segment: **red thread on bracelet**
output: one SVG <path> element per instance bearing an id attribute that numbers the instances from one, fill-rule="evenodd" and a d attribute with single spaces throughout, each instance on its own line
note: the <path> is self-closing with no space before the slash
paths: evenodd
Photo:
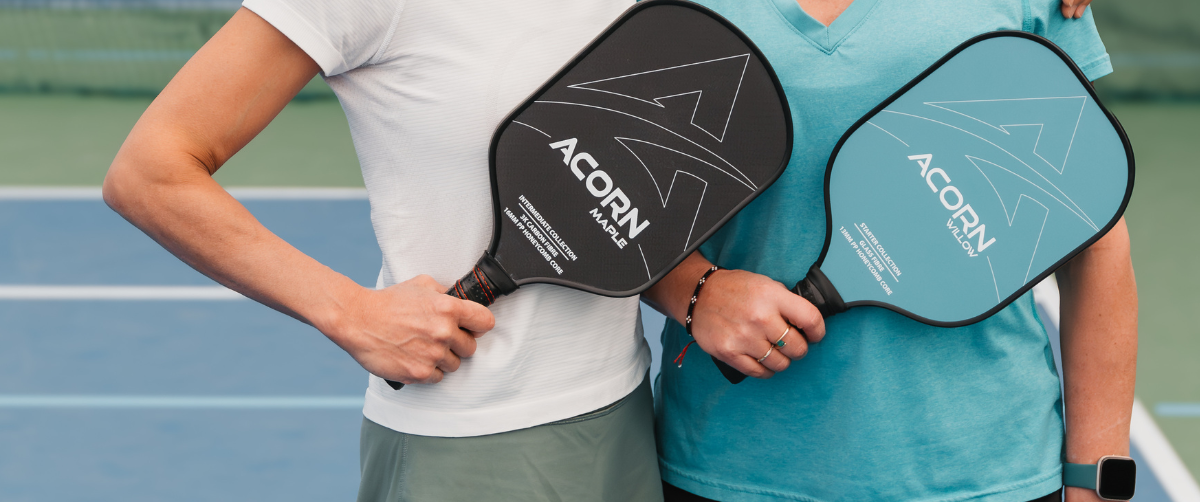
<path id="1" fill-rule="evenodd" d="M 682 367 L 682 363 L 684 359 L 686 353 L 688 349 L 691 345 L 695 343 L 695 340 L 690 340 L 685 346 L 680 353 L 675 359 L 674 362 L 678 367 Z"/>
<path id="2" fill-rule="evenodd" d="M 692 325 L 694 310 L 701 290 L 703 286 L 712 274 L 721 268 L 714 265 L 702 275 L 697 284 L 690 301 L 685 320 L 685 330 L 688 335 L 693 338 L 682 350 L 674 361 L 677 366 L 681 367 L 686 353 L 688 349 L 695 341 L 692 332 Z"/>

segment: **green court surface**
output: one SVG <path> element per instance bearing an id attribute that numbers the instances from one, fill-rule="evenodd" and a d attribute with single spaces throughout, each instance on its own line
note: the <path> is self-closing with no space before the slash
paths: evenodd
<path id="1" fill-rule="evenodd" d="M 1189 416 L 1165 416 L 1154 411 L 1160 403 L 1200 403 L 1200 332 L 1197 321 L 1197 309 L 1200 305 L 1200 271 L 1190 257 L 1200 244 L 1194 221 L 1200 213 L 1200 199 L 1196 192 L 1200 184 L 1200 138 L 1196 131 L 1200 120 L 1200 103 L 1156 103 L 1152 104 L 1120 104 L 1110 107 L 1126 127 L 1135 150 L 1137 173 L 1134 195 L 1127 213 L 1133 244 L 1133 255 L 1139 290 L 1139 358 L 1137 392 L 1194 476 L 1200 477 L 1200 413 Z"/>
<path id="2" fill-rule="evenodd" d="M 1135 148 L 1138 168 L 1135 193 L 1127 214 L 1133 238 L 1133 255 L 1139 283 L 1141 337 L 1137 393 L 1195 476 L 1200 476 L 1200 413 L 1162 414 L 1154 412 L 1161 403 L 1200 403 L 1200 335 L 1195 317 L 1200 301 L 1200 270 L 1191 259 L 1192 251 L 1200 247 L 1200 236 L 1194 231 L 1193 218 L 1200 213 L 1200 198 L 1193 193 L 1200 185 L 1200 137 L 1196 133 L 1200 118 L 1200 102 L 1164 102 L 1156 103 L 1110 103 L 1110 108 L 1124 124 Z M 79 97 L 66 95 L 9 94 L 0 97 L 0 186 L 29 185 L 99 186 L 106 169 L 126 133 L 149 102 L 146 98 Z M 301 186 L 362 187 L 362 179 L 341 108 L 335 99 L 295 101 L 255 140 L 218 173 L 217 177 L 225 186 Z"/>
<path id="3" fill-rule="evenodd" d="M 150 102 L 148 97 L 115 98 L 87 97 L 72 95 L 0 94 L 0 185 L 73 185 L 98 186 L 124 138 Z M 361 187 L 363 183 L 345 117 L 338 102 L 333 99 L 295 100 L 251 143 L 218 171 L 216 178 L 226 186 L 298 186 Z"/>

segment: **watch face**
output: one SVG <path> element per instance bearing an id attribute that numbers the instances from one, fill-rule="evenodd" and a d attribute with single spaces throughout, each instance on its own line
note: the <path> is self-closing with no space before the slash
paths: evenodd
<path id="1" fill-rule="evenodd" d="M 1104 458 L 1099 465 L 1099 475 L 1097 491 L 1101 498 L 1112 500 L 1130 500 L 1134 494 L 1136 477 L 1136 466 L 1133 460 L 1125 458 Z"/>

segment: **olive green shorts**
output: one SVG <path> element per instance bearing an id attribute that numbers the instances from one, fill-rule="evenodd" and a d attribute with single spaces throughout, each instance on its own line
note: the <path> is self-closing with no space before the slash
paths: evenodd
<path id="1" fill-rule="evenodd" d="M 647 377 L 638 388 L 620 401 L 583 415 L 526 429 L 478 437 L 453 438 L 420 436 L 400 433 L 364 419 L 361 433 L 360 460 L 362 477 L 358 497 L 358 502 L 459 501 L 569 501 L 662 502 L 662 491 L 653 430 L 653 407 L 649 381 Z"/>

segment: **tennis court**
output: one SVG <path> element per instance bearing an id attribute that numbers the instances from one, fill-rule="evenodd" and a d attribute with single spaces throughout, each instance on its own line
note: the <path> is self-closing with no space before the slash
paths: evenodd
<path id="1" fill-rule="evenodd" d="M 125 500 L 345 500 L 353 497 L 358 481 L 358 430 L 366 374 L 353 360 L 312 328 L 230 292 L 188 268 L 103 205 L 98 189 L 106 168 L 155 89 L 219 24 L 220 16 L 167 16 L 112 19 L 132 35 L 175 40 L 147 54 L 131 42 L 106 52 L 86 52 L 86 36 L 45 54 L 38 52 L 33 21 L 0 16 L 0 62 L 22 62 L 25 75 L 0 64 L 0 92 L 0 114 L 0 401 L 0 500 L 29 501 Z M 1139 285 L 1140 339 L 1137 393 L 1145 413 L 1135 416 L 1135 453 L 1142 467 L 1136 501 L 1200 500 L 1194 479 L 1200 472 L 1200 340 L 1196 327 L 1200 272 L 1189 257 L 1200 241 L 1190 221 L 1200 212 L 1197 128 L 1200 100 L 1109 102 L 1129 133 L 1137 155 L 1138 181 L 1128 213 Z M 216 175 L 267 227 L 315 258 L 364 285 L 374 285 L 380 264 L 357 163 L 340 106 L 317 84 Z M 135 81 L 97 78 L 101 71 L 65 75 L 51 62 L 90 59 L 98 64 L 131 58 L 154 61 Z M 85 30 L 105 20 L 63 13 L 55 22 L 59 31 Z M 656 349 L 662 317 L 643 306 L 648 338 Z M 83 90 L 76 83 L 93 81 L 109 87 Z M 1167 65 L 1194 64 L 1178 58 L 1164 60 Z"/>
<path id="2" fill-rule="evenodd" d="M 0 292 L 0 464 L 0 498 L 7 500 L 192 500 L 286 498 L 297 500 L 348 499 L 357 487 L 357 436 L 366 372 L 312 328 L 231 293 L 187 267 L 104 206 L 96 187 L 121 139 L 148 101 L 138 98 L 82 98 L 75 96 L 0 97 L 0 141 L 8 154 L 0 174 Z M 1200 277 L 1179 250 L 1190 248 L 1186 221 L 1200 206 L 1188 191 L 1200 175 L 1191 170 L 1197 153 L 1188 124 L 1200 120 L 1200 105 L 1125 104 L 1113 107 L 1132 136 L 1139 159 L 1138 189 L 1129 211 L 1142 307 L 1138 394 L 1150 415 L 1193 473 L 1200 460 L 1200 380 L 1194 360 L 1200 352 L 1189 307 L 1200 300 L 1190 286 Z M 373 285 L 381 262 L 344 119 L 335 100 L 298 101 L 217 176 L 267 227 L 311 255 L 362 284 Z M 1138 501 L 1170 500 L 1162 481 L 1145 469 L 1140 480 Z M 662 317 L 644 308 L 647 331 L 655 349 Z M 1163 233 L 1173 235 L 1174 245 L 1160 244 Z"/>
<path id="3" fill-rule="evenodd" d="M 357 434 L 366 374 L 354 361 L 315 330 L 228 291 L 185 266 L 104 206 L 95 189 L 0 192 L 0 299 L 0 445 L 0 500 L 347 500 L 357 489 Z M 380 259 L 369 222 L 367 205 L 359 190 L 287 191 L 238 193 L 260 221 L 298 247 L 363 284 L 374 285 Z"/>

